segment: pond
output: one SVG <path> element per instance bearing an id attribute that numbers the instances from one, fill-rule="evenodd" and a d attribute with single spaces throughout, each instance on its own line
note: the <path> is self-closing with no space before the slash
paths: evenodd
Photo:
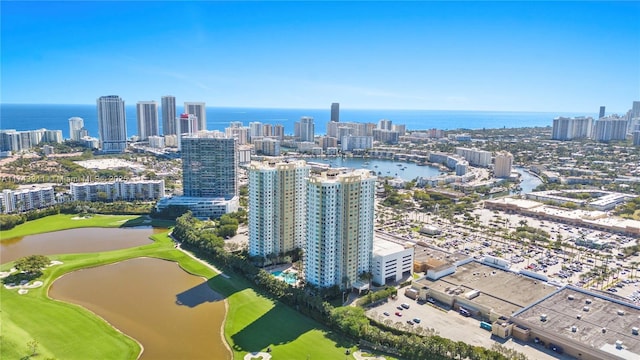
<path id="1" fill-rule="evenodd" d="M 225 305 L 220 296 L 211 290 L 204 279 L 187 273 L 180 268 L 177 263 L 151 258 L 138 258 L 114 264 L 80 270 L 66 275 L 56 280 L 51 286 L 49 294 L 52 298 L 80 305 L 100 316 L 121 331 L 141 343 L 144 349 L 140 359 L 231 359 L 231 354 L 225 345 L 222 335 L 222 327 L 225 315 Z"/>
<path id="2" fill-rule="evenodd" d="M 115 250 L 149 244 L 153 241 L 149 238 L 153 234 L 166 231 L 166 229 L 146 227 L 142 228 L 87 228 L 75 229 L 32 235 L 3 240 L 0 244 L 0 264 L 15 260 L 21 257 L 31 255 L 46 255 L 76 253 L 88 253 Z"/>

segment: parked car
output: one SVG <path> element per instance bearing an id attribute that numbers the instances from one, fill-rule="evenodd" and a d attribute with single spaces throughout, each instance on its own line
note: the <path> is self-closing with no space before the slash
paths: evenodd
<path id="1" fill-rule="evenodd" d="M 419 318 L 415 318 L 414 317 L 413 322 L 418 323 L 422 322 L 421 321 L 421 319 Z"/>
<path id="2" fill-rule="evenodd" d="M 382 313 L 386 316 L 390 316 L 391 315 L 387 312 Z"/>
<path id="3" fill-rule="evenodd" d="M 409 309 L 410 305 L 406 303 L 402 303 L 401 306 L 401 307 L 405 309 Z"/>
<path id="4" fill-rule="evenodd" d="M 400 312 L 395 312 L 395 315 L 401 317 L 402 315 L 402 313 Z"/>
<path id="5" fill-rule="evenodd" d="M 410 325 L 414 325 L 414 322 L 411 320 L 407 320 L 407 323 Z"/>

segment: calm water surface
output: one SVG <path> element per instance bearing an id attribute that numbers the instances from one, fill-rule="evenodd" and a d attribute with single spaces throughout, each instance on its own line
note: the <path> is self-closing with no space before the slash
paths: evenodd
<path id="1" fill-rule="evenodd" d="M 54 282 L 50 289 L 49 294 L 52 298 L 69 302 L 83 306 L 100 316 L 124 333 L 140 342 L 144 348 L 141 359 L 232 359 L 223 341 L 221 328 L 225 315 L 224 303 L 219 296 L 208 287 L 204 279 L 186 273 L 174 262 L 148 258 L 138 258 L 114 264 L 81 270 L 65 275 Z"/>
<path id="2" fill-rule="evenodd" d="M 420 166 L 412 162 L 404 162 L 379 159 L 374 159 L 330 157 L 324 158 L 305 158 L 305 161 L 329 164 L 333 167 L 344 167 L 357 169 L 362 168 L 373 171 L 379 176 L 388 176 L 401 178 L 406 181 L 410 181 L 418 177 L 432 177 L 440 175 L 440 171 L 438 168 L 429 166 Z"/>
<path id="3" fill-rule="evenodd" d="M 166 229 L 155 228 L 89 228 L 75 229 L 32 235 L 4 240 L 0 243 L 0 264 L 15 260 L 21 257 L 35 254 L 42 255 L 47 255 L 71 253 L 85 253 L 107 251 L 149 244 L 151 243 L 150 236 L 156 233 L 166 231 Z"/>

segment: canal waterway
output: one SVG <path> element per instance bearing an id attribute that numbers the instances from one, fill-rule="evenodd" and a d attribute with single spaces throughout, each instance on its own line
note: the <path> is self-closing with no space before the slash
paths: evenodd
<path id="1" fill-rule="evenodd" d="M 89 228 L 73 229 L 6 239 L 0 242 L 0 264 L 12 261 L 24 256 L 35 255 L 47 255 L 73 253 L 85 253 L 115 250 L 149 244 L 152 242 L 149 237 L 155 233 L 166 231 L 165 229 L 146 227 L 144 228 Z"/>
<path id="2" fill-rule="evenodd" d="M 532 192 L 538 186 L 542 184 L 542 180 L 535 176 L 530 173 L 523 168 L 519 167 L 515 167 L 514 170 L 518 172 L 521 176 L 520 177 L 521 181 L 520 185 L 521 189 L 521 193 L 524 194 Z"/>
<path id="3" fill-rule="evenodd" d="M 313 162 L 329 164 L 333 167 L 344 167 L 356 169 L 362 168 L 373 171 L 379 176 L 387 176 L 400 178 L 406 181 L 410 181 L 418 177 L 432 177 L 440 175 L 441 171 L 437 167 L 427 166 L 421 166 L 413 162 L 405 162 L 381 159 L 367 158 L 347 158 L 337 157 L 315 158 L 303 158 L 309 162 Z"/>
<path id="4" fill-rule="evenodd" d="M 114 264 L 80 270 L 61 277 L 52 284 L 49 294 L 52 298 L 80 305 L 99 315 L 119 330 L 141 343 L 144 348 L 141 359 L 232 359 L 222 337 L 222 326 L 225 315 L 225 306 L 222 298 L 209 288 L 205 280 L 187 273 L 180 268 L 177 263 L 151 258 L 138 258 Z"/>

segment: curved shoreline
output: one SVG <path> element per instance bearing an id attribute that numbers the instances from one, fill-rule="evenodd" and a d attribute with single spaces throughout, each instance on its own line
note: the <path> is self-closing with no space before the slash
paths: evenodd
<path id="1" fill-rule="evenodd" d="M 136 359 L 140 359 L 144 351 L 144 347 L 142 343 L 133 337 L 127 334 L 114 325 L 106 319 L 93 311 L 81 305 L 66 301 L 57 299 L 50 296 L 49 292 L 52 285 L 58 280 L 70 274 L 87 269 L 93 268 L 101 266 L 105 266 L 117 264 L 122 262 L 137 258 L 130 258 L 132 259 L 121 260 L 116 262 L 94 266 L 90 266 L 82 268 L 67 272 L 56 278 L 51 280 L 51 281 L 46 288 L 45 294 L 46 298 L 55 302 L 58 302 L 82 308 L 103 321 L 107 324 L 112 328 L 123 335 L 137 343 L 140 348 L 140 350 L 136 358 Z M 138 257 L 141 258 L 146 258 L 144 257 Z"/>
<path id="2" fill-rule="evenodd" d="M 49 293 L 52 285 L 58 280 L 69 274 L 88 269 L 96 268 L 104 266 L 116 265 L 128 261 L 138 259 L 147 259 L 160 260 L 176 264 L 179 269 L 189 275 L 201 278 L 206 285 L 208 280 L 206 277 L 192 272 L 184 268 L 179 261 L 149 256 L 140 256 L 99 265 L 83 267 L 63 274 L 52 280 L 46 288 L 45 294 L 47 298 L 54 301 L 79 307 L 89 312 L 106 323 L 112 328 L 123 335 L 137 343 L 140 348 L 140 351 L 135 359 L 139 360 L 142 356 L 145 349 L 143 344 L 137 339 L 123 331 L 105 318 L 93 311 L 83 306 L 76 303 L 54 298 Z M 231 359 L 233 359 L 233 354 L 231 349 L 224 336 L 224 326 L 226 321 L 226 317 L 228 313 L 228 303 L 225 297 L 210 287 L 208 288 L 213 292 L 215 297 L 220 299 L 223 302 L 225 310 L 221 324 L 220 331 L 221 342 L 229 353 Z M 179 250 L 192 258 L 201 262 L 206 265 L 206 263 L 196 258 L 185 250 L 181 249 Z M 220 274 L 219 270 L 210 265 L 208 267 Z"/>

